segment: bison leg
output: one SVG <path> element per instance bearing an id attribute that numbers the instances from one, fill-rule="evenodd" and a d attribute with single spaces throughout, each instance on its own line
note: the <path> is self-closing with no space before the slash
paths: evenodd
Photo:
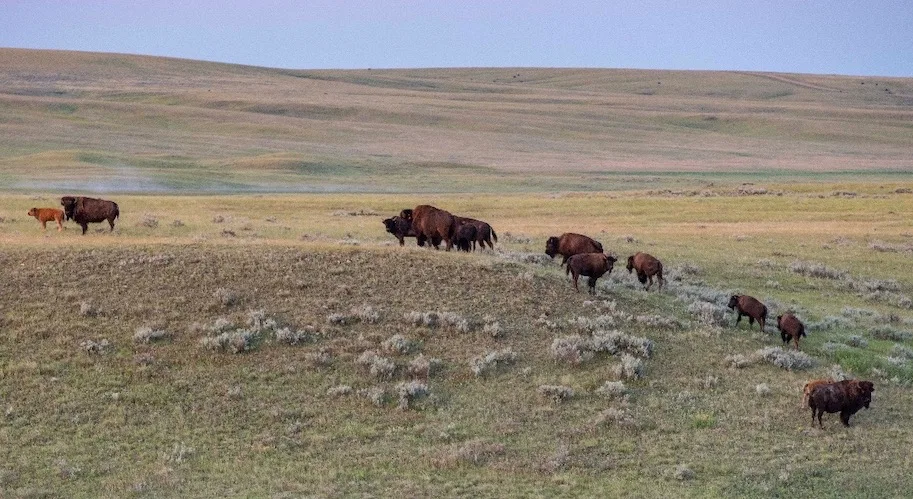
<path id="1" fill-rule="evenodd" d="M 763 318 L 758 320 L 760 330 L 762 333 L 765 332 L 765 318 L 764 320 Z"/>
<path id="2" fill-rule="evenodd" d="M 404 237 L 398 236 L 397 237 L 397 238 L 401 247 L 404 246 Z"/>
<path id="3" fill-rule="evenodd" d="M 753 317 L 749 315 L 749 324 L 752 325 L 754 324 L 754 317 Z"/>
<path id="4" fill-rule="evenodd" d="M 83 222 L 84 223 L 80 223 L 80 224 L 82 228 L 82 235 L 85 235 L 87 231 L 88 225 L 87 223 Z"/>
<path id="5" fill-rule="evenodd" d="M 107 220 L 110 226 L 110 232 L 113 232 L 114 228 L 114 220 L 115 219 L 111 218 Z"/>
<path id="6" fill-rule="evenodd" d="M 589 291 L 595 296 L 596 294 L 596 288 L 595 290 L 596 280 L 599 278 L 593 277 L 589 277 L 588 282 Z"/>
<path id="7" fill-rule="evenodd" d="M 46 231 L 46 225 L 47 221 L 43 220 L 40 220 L 41 224 L 44 231 Z"/>
<path id="8" fill-rule="evenodd" d="M 648 283 L 645 288 L 646 291 L 648 291 L 653 284 L 653 278 L 652 276 L 648 276 Z"/>
<path id="9" fill-rule="evenodd" d="M 737 327 L 740 322 L 742 317 L 742 316 L 741 312 L 737 312 L 737 316 L 736 325 Z"/>
<path id="10" fill-rule="evenodd" d="M 575 291 L 579 292 L 578 283 L 579 274 L 575 271 L 572 270 L 572 275 L 574 283 Z"/>
<path id="11" fill-rule="evenodd" d="M 61 232 L 63 229 L 63 227 L 61 219 L 56 219 L 57 227 L 58 232 Z"/>
<path id="12" fill-rule="evenodd" d="M 844 426 L 849 427 L 849 419 L 852 414 L 852 412 L 845 410 L 841 412 L 841 416 L 840 414 L 841 421 Z"/>
<path id="13" fill-rule="evenodd" d="M 658 291 L 661 291 L 665 282 L 665 280 L 662 275 L 661 271 L 657 273 L 658 285 Z"/>

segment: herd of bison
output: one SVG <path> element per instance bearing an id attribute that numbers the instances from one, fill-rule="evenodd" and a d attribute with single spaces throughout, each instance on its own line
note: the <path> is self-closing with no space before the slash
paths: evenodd
<path id="1" fill-rule="evenodd" d="M 476 249 L 494 248 L 493 243 L 498 241 L 496 231 L 486 222 L 471 218 L 456 216 L 447 211 L 428 205 L 419 205 L 412 209 L 403 209 L 399 215 L 383 220 L 386 230 L 397 238 L 402 247 L 405 237 L 415 237 L 419 246 L 432 246 L 438 250 L 443 241 L 448 252 L 454 247 L 467 253 Z M 812 425 L 818 418 L 818 425 L 823 427 L 821 419 L 824 412 L 839 413 L 843 424 L 849 427 L 849 418 L 863 407 L 869 407 L 874 386 L 870 381 L 821 379 L 810 381 L 803 389 L 803 406 L 807 404 L 812 412 Z M 562 256 L 561 264 L 572 277 L 577 291 L 579 276 L 588 277 L 588 291 L 595 294 L 596 280 L 612 270 L 617 258 L 605 252 L 601 243 L 587 236 L 574 233 L 565 233 L 560 236 L 547 238 L 545 252 L 550 257 Z M 46 222 L 55 221 L 60 232 L 64 220 L 73 220 L 82 227 L 82 234 L 86 233 L 88 224 L 107 221 L 113 232 L 115 219 L 119 218 L 119 208 L 116 202 L 86 197 L 65 196 L 60 199 L 63 210 L 55 208 L 33 208 L 27 213 L 39 221 L 46 231 Z M 628 257 L 626 269 L 636 273 L 639 281 L 648 291 L 656 278 L 660 291 L 665 282 L 662 263 L 650 254 L 639 252 Z M 746 315 L 751 326 L 756 320 L 763 333 L 768 310 L 765 305 L 753 297 L 746 295 L 733 295 L 727 306 L 737 313 L 736 325 Z M 777 316 L 777 327 L 784 345 L 791 340 L 798 351 L 800 337 L 806 336 L 804 324 L 792 312 Z"/>

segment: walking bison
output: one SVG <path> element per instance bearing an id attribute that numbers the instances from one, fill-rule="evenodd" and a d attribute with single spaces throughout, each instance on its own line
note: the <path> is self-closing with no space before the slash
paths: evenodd
<path id="1" fill-rule="evenodd" d="M 816 414 L 818 421 L 819 427 L 823 428 L 822 417 L 824 412 L 833 413 L 840 412 L 840 419 L 844 426 L 849 426 L 849 418 L 862 408 L 869 408 L 874 387 L 873 383 L 869 381 L 851 380 L 844 380 L 838 382 L 820 385 L 814 388 L 809 395 L 808 404 L 812 412 L 812 425 L 814 425 Z"/>
<path id="2" fill-rule="evenodd" d="M 445 242 L 447 251 L 451 250 L 453 246 L 453 241 L 457 227 L 455 216 L 448 212 L 429 205 L 419 205 L 412 210 L 411 216 L 412 228 L 416 235 L 418 245 L 421 246 L 430 241 L 433 246 L 438 250 L 441 241 Z"/>
<path id="3" fill-rule="evenodd" d="M 736 326 L 740 322 L 743 315 L 748 316 L 750 325 L 757 321 L 762 332 L 764 331 L 765 323 L 767 317 L 768 311 L 767 307 L 753 297 L 746 295 L 732 295 L 728 304 L 728 308 L 735 310 L 737 314 Z"/>
<path id="4" fill-rule="evenodd" d="M 588 282 L 588 291 L 595 295 L 596 294 L 595 287 L 597 279 L 607 273 L 612 271 L 614 264 L 617 260 L 615 257 L 599 252 L 601 253 L 586 253 L 573 255 L 569 258 L 567 263 L 566 274 L 571 274 L 573 278 L 575 290 L 579 291 L 578 284 L 578 278 L 581 276 L 589 277 Z"/>
<path id="5" fill-rule="evenodd" d="M 481 249 L 485 249 L 485 245 L 487 244 L 489 248 L 493 249 L 492 239 L 496 243 L 498 240 L 497 235 L 491 225 L 483 221 L 471 218 L 456 216 L 456 221 L 458 226 L 471 225 L 476 229 L 474 238 L 472 242 L 472 249 L 475 250 L 477 242 Z"/>
<path id="6" fill-rule="evenodd" d="M 598 253 L 603 253 L 603 246 L 597 241 L 587 236 L 574 233 L 565 233 L 558 237 L 551 237 L 547 239 L 545 252 L 551 259 L 560 254 L 563 256 L 562 265 L 566 264 L 569 258 L 577 254 Z"/>
<path id="7" fill-rule="evenodd" d="M 61 210 L 53 208 L 32 208 L 28 211 L 28 215 L 36 218 L 41 224 L 43 230 L 46 230 L 46 223 L 50 221 L 56 221 L 58 233 L 63 230 L 62 224 L 65 216 L 64 212 Z"/>
<path id="8" fill-rule="evenodd" d="M 799 338 L 806 335 L 804 324 L 792 313 L 787 313 L 777 316 L 777 327 L 781 334 L 781 338 L 784 344 L 788 343 L 791 338 L 797 351 L 799 348 Z"/>
<path id="9" fill-rule="evenodd" d="M 73 220 L 82 227 L 82 235 L 86 233 L 88 227 L 88 223 L 99 223 L 107 220 L 110 226 L 110 231 L 113 232 L 115 219 L 119 218 L 119 208 L 116 202 L 99 199 L 80 196 L 79 197 L 63 196 L 61 201 L 67 220 Z"/>
<path id="10" fill-rule="evenodd" d="M 645 290 L 649 290 L 653 283 L 653 277 L 656 276 L 658 283 L 658 289 L 661 290 L 665 282 L 662 274 L 663 270 L 662 263 L 650 254 L 639 252 L 634 255 L 628 257 L 627 268 L 630 274 L 635 269 L 640 283 L 645 285 Z"/>

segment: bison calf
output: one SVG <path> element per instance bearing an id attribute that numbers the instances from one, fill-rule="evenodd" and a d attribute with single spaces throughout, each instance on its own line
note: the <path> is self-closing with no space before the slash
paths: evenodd
<path id="1" fill-rule="evenodd" d="M 846 380 L 833 383 L 823 384 L 814 388 L 809 395 L 808 404 L 812 411 L 812 425 L 814 425 L 816 414 L 820 428 L 823 428 L 822 417 L 824 412 L 833 413 L 840 412 L 840 419 L 844 426 L 849 426 L 849 418 L 863 407 L 868 409 L 871 401 L 871 396 L 874 389 L 873 383 L 869 381 L 851 380 Z"/>
<path id="2" fill-rule="evenodd" d="M 662 275 L 663 269 L 662 263 L 650 254 L 639 252 L 634 255 L 628 257 L 627 268 L 630 274 L 634 270 L 636 270 L 638 279 L 641 284 L 645 284 L 645 290 L 649 290 L 653 283 L 653 276 L 657 276 L 658 286 L 658 290 L 661 290 L 665 281 Z M 649 284 L 646 283 L 649 279 Z"/>
<path id="3" fill-rule="evenodd" d="M 603 246 L 597 241 L 587 236 L 574 233 L 565 233 L 558 237 L 551 237 L 547 239 L 545 252 L 551 259 L 560 254 L 563 256 L 562 265 L 566 264 L 569 258 L 578 254 L 599 253 L 603 253 Z"/>
<path id="4" fill-rule="evenodd" d="M 799 338 L 806 335 L 803 323 L 791 313 L 788 313 L 777 316 L 777 327 L 781 334 L 781 338 L 784 344 L 788 343 L 791 338 L 795 345 L 797 351 L 799 348 Z"/>
<path id="5" fill-rule="evenodd" d="M 50 221 L 56 221 L 58 233 L 63 230 L 62 224 L 65 216 L 64 212 L 61 210 L 53 208 L 33 208 L 28 211 L 28 215 L 36 218 L 40 222 L 43 229 L 46 230 L 46 223 Z"/>
<path id="6" fill-rule="evenodd" d="M 615 257 L 601 253 L 591 253 L 577 254 L 570 257 L 567 264 L 566 274 L 571 274 L 573 278 L 575 290 L 579 291 L 578 284 L 579 275 L 589 277 L 588 282 L 588 291 L 595 295 L 595 285 L 598 278 L 612 271 L 613 265 L 617 260 Z"/>
<path id="7" fill-rule="evenodd" d="M 459 251 L 463 251 L 468 252 L 472 251 L 474 245 L 477 238 L 477 227 L 470 223 L 466 223 L 459 226 L 455 235 L 455 245 Z"/>
<path id="8" fill-rule="evenodd" d="M 394 216 L 394 217 L 383 220 L 383 225 L 384 223 L 387 232 L 392 234 L 399 240 L 400 246 L 404 246 L 404 237 L 416 237 L 415 233 L 412 229 L 412 225 L 410 221 L 400 216 Z"/>
<path id="9" fill-rule="evenodd" d="M 761 331 L 764 332 L 765 322 L 767 317 L 768 311 L 767 307 L 753 297 L 746 295 L 733 295 L 728 304 L 728 308 L 735 310 L 737 314 L 736 326 L 744 315 L 749 317 L 749 324 L 752 325 L 754 321 L 758 321 Z"/>

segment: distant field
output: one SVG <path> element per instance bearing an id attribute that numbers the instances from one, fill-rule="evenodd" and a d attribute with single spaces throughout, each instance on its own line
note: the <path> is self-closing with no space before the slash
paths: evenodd
<path id="1" fill-rule="evenodd" d="M 356 70 L 284 70 L 128 55 L 0 49 L 0 184 L 8 189 L 137 192 L 499 192 L 602 191 L 648 187 L 656 176 L 668 184 L 771 179 L 909 181 L 913 163 L 913 79 L 729 72 L 498 68 L 494 69 Z"/>
<path id="2" fill-rule="evenodd" d="M 908 270 L 913 249 L 913 196 L 903 184 L 812 184 L 712 187 L 705 190 L 576 194 L 434 195 L 311 194 L 208 196 L 115 196 L 123 213 L 112 235 L 97 225 L 84 237 L 70 221 L 64 233 L 42 232 L 27 208 L 56 204 L 54 193 L 7 194 L 0 198 L 0 475 L 0 496 L 415 495 L 501 497 L 513 495 L 638 496 L 899 496 L 913 487 L 907 467 L 913 417 L 913 281 Z M 568 278 L 542 254 L 545 239 L 566 229 L 592 234 L 621 258 L 640 249 L 655 254 L 666 263 L 667 289 L 645 293 L 621 265 L 600 282 L 598 298 L 574 292 Z M 497 251 L 467 255 L 397 246 L 382 230 L 381 219 L 423 201 L 490 221 L 499 235 Z M 802 385 L 809 379 L 838 374 L 873 380 L 877 384 L 872 409 L 856 414 L 848 430 L 829 414 L 823 430 L 810 427 L 808 410 L 799 407 Z M 791 358 L 771 324 L 763 335 L 743 322 L 738 328 L 724 303 L 733 292 L 754 294 L 776 314 L 793 309 L 810 328 L 800 357 Z M 567 341 L 624 341 L 621 351 L 576 357 Z"/>

